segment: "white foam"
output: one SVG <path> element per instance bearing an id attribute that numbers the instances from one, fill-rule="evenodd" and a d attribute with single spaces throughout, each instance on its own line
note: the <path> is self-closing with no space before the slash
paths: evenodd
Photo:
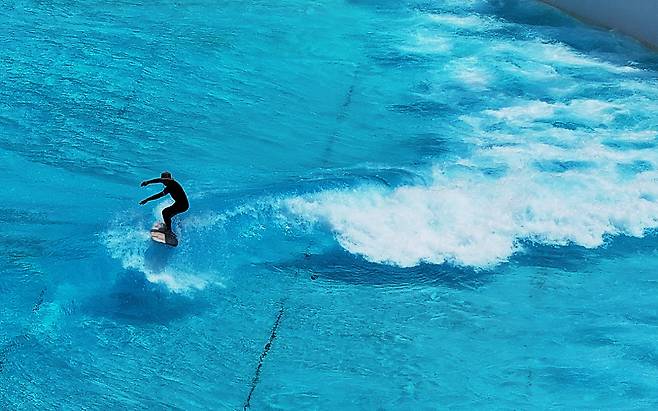
<path id="1" fill-rule="evenodd" d="M 606 235 L 625 234 L 641 237 L 646 229 L 658 227 L 658 203 L 646 199 L 658 197 L 658 188 L 654 182 L 658 176 L 656 172 L 645 173 L 629 184 L 609 179 L 608 175 L 597 177 L 594 173 L 572 172 L 549 176 L 526 168 L 523 172 L 494 181 L 471 173 L 448 178 L 437 168 L 434 183 L 428 186 L 403 187 L 390 191 L 369 187 L 351 191 L 332 191 L 289 199 L 285 204 L 292 212 L 308 220 L 328 224 L 342 247 L 371 261 L 411 267 L 422 262 L 437 263 L 450 262 L 460 265 L 487 267 L 505 260 L 520 249 L 520 240 L 559 245 L 573 243 L 588 247 L 602 246 Z"/>
<path id="2" fill-rule="evenodd" d="M 596 58 L 590 57 L 577 52 L 573 49 L 561 43 L 548 43 L 532 41 L 524 45 L 528 54 L 533 54 L 542 61 L 555 63 L 563 66 L 567 66 L 600 69 L 613 73 L 623 74 L 627 73 L 640 72 L 640 69 L 630 66 L 622 66 L 600 60 Z M 517 52 L 520 48 L 515 45 Z"/>
<path id="3" fill-rule="evenodd" d="M 468 29 L 474 29 L 481 30 L 485 28 L 488 28 L 494 24 L 494 20 L 490 18 L 484 18 L 480 16 L 472 14 L 462 16 L 454 14 L 428 14 L 426 17 L 431 21 L 443 25 L 445 25 L 457 28 Z"/>
<path id="4" fill-rule="evenodd" d="M 164 260 L 162 256 L 153 256 L 154 261 L 150 261 L 147 257 L 147 251 L 152 244 L 147 227 L 136 228 L 116 221 L 101 237 L 111 256 L 121 262 L 123 268 L 141 271 L 149 282 L 161 284 L 171 291 L 177 293 L 185 293 L 195 290 L 201 290 L 211 283 L 217 283 L 210 280 L 210 276 L 197 273 L 190 273 L 178 268 L 173 262 Z"/>
<path id="5" fill-rule="evenodd" d="M 554 115 L 556 109 L 555 105 L 539 101 L 534 101 L 527 104 L 507 107 L 496 110 L 486 110 L 485 113 L 500 120 L 519 122 L 526 122 L 538 119 L 550 117 Z"/>
<path id="6" fill-rule="evenodd" d="M 503 61 L 498 63 L 502 70 L 506 72 L 505 76 L 513 76 L 520 77 L 534 82 L 541 81 L 555 80 L 558 76 L 557 70 L 549 64 L 545 64 L 541 62 L 535 62 L 527 60 L 524 60 L 519 62 L 511 62 Z M 560 84 L 560 89 L 564 89 L 564 84 Z"/>
<path id="7" fill-rule="evenodd" d="M 452 48 L 451 42 L 447 39 L 438 34 L 425 31 L 422 31 L 417 33 L 411 40 L 409 44 L 402 46 L 401 50 L 414 53 L 435 54 L 447 54 Z"/>
<path id="8" fill-rule="evenodd" d="M 580 119 L 586 120 L 587 122 L 606 123 L 614 120 L 615 116 L 625 111 L 622 106 L 613 103 L 592 99 L 578 99 L 565 103 L 554 103 L 552 104 L 540 101 L 532 101 L 517 105 L 494 110 L 486 110 L 485 114 L 499 119 L 518 124 L 530 123 L 536 120 L 550 118 L 558 115 L 561 120 Z"/>
<path id="9" fill-rule="evenodd" d="M 208 280 L 197 275 L 193 275 L 182 273 L 178 271 L 173 271 L 167 270 L 155 273 L 148 271 L 144 274 L 149 282 L 165 285 L 170 291 L 177 293 L 186 293 L 193 289 L 202 290 L 208 285 Z"/>
<path id="10" fill-rule="evenodd" d="M 452 165 L 434 166 L 430 171 L 430 184 L 400 187 L 392 190 L 377 186 L 365 186 L 350 190 L 334 190 L 286 199 L 283 204 L 290 212 L 306 221 L 323 224 L 330 228 L 339 244 L 348 251 L 374 262 L 410 266 L 422 263 L 450 263 L 467 266 L 488 267 L 506 260 L 527 243 L 558 245 L 575 244 L 589 248 L 602 246 L 608 237 L 622 234 L 639 237 L 649 230 L 658 228 L 658 151 L 629 145 L 619 149 L 609 146 L 608 141 L 656 142 L 656 129 L 639 129 L 641 123 L 633 122 L 635 129 L 610 127 L 632 108 L 641 112 L 653 112 L 656 104 L 650 101 L 575 99 L 560 102 L 520 101 L 513 105 L 486 110 L 462 118 L 473 128 L 471 135 L 464 139 L 474 147 L 469 155 Z M 569 129 L 551 125 L 553 121 L 575 120 L 590 127 Z M 621 166 L 642 164 L 626 173 Z M 497 174 L 487 173 L 490 169 L 499 170 Z M 656 125 L 647 119 L 646 126 Z"/>
<path id="11" fill-rule="evenodd" d="M 450 42 L 446 39 L 441 37 L 419 34 L 417 37 L 417 44 L 424 50 L 433 52 L 438 53 L 445 53 L 449 51 L 452 47 Z"/>
<path id="12" fill-rule="evenodd" d="M 190 229 L 201 230 L 215 229 L 224 227 L 229 221 L 237 216 L 246 215 L 257 216 L 260 210 L 271 205 L 272 201 L 267 199 L 263 199 L 259 201 L 251 204 L 244 204 L 231 209 L 220 212 L 209 211 L 186 218 L 185 222 L 185 226 Z"/>
<path id="13" fill-rule="evenodd" d="M 451 65 L 453 76 L 460 82 L 474 89 L 485 89 L 491 81 L 491 75 L 481 66 L 477 57 L 466 57 L 455 60 Z"/>

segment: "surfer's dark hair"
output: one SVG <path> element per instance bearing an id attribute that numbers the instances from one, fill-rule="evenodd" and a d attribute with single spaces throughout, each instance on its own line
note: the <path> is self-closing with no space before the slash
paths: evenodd
<path id="1" fill-rule="evenodd" d="M 161 178 L 164 178 L 171 179 L 172 177 L 171 173 L 167 171 L 163 171 L 161 174 Z"/>

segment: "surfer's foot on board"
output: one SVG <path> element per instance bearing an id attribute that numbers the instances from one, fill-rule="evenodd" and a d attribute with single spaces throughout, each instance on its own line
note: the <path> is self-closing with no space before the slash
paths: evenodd
<path id="1" fill-rule="evenodd" d="M 178 245 L 178 240 L 176 234 L 172 231 L 167 229 L 166 225 L 157 221 L 153 226 L 150 232 L 151 238 L 153 241 L 175 247 Z"/>
<path id="2" fill-rule="evenodd" d="M 175 233 L 169 228 L 165 225 L 161 223 L 156 223 L 152 229 L 151 231 L 155 231 L 160 232 L 167 234 L 175 235 Z"/>

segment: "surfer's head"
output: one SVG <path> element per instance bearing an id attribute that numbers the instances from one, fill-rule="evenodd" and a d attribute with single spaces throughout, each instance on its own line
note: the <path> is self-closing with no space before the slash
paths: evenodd
<path id="1" fill-rule="evenodd" d="M 165 171 L 161 173 L 161 178 L 168 179 L 172 179 L 172 176 L 170 172 L 166 171 Z"/>

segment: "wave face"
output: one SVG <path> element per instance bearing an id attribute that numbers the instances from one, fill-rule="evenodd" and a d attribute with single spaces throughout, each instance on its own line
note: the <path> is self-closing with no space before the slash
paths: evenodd
<path id="1" fill-rule="evenodd" d="M 471 151 L 469 155 L 444 164 L 431 166 L 425 184 L 400 186 L 393 189 L 369 186 L 346 190 L 334 190 L 288 199 L 287 204 L 291 211 L 310 221 L 325 222 L 345 249 L 374 262 L 394 264 L 407 267 L 425 262 L 439 264 L 446 262 L 483 268 L 504 261 L 530 243 L 561 246 L 574 244 L 590 248 L 602 246 L 610 236 L 621 235 L 640 237 L 658 225 L 656 154 L 657 134 L 649 121 L 627 121 L 629 106 L 636 105 L 640 114 L 656 111 L 655 100 L 635 98 L 608 101 L 592 100 L 566 100 L 550 103 L 534 100 L 463 116 L 462 120 L 469 124 Z"/>
<path id="2" fill-rule="evenodd" d="M 656 408 L 658 388 L 655 357 L 656 233 L 658 218 L 658 56 L 632 40 L 586 26 L 539 2 L 482 0 L 464 1 L 200 1 L 192 2 L 12 2 L 0 10 L 0 172 L 2 179 L 0 226 L 0 408 L 361 409 L 432 409 Z M 138 185 L 167 169 L 181 182 L 190 197 L 190 210 L 174 219 L 180 245 L 172 249 L 152 242 L 147 232 L 168 202 L 137 204 L 159 188 Z"/>

